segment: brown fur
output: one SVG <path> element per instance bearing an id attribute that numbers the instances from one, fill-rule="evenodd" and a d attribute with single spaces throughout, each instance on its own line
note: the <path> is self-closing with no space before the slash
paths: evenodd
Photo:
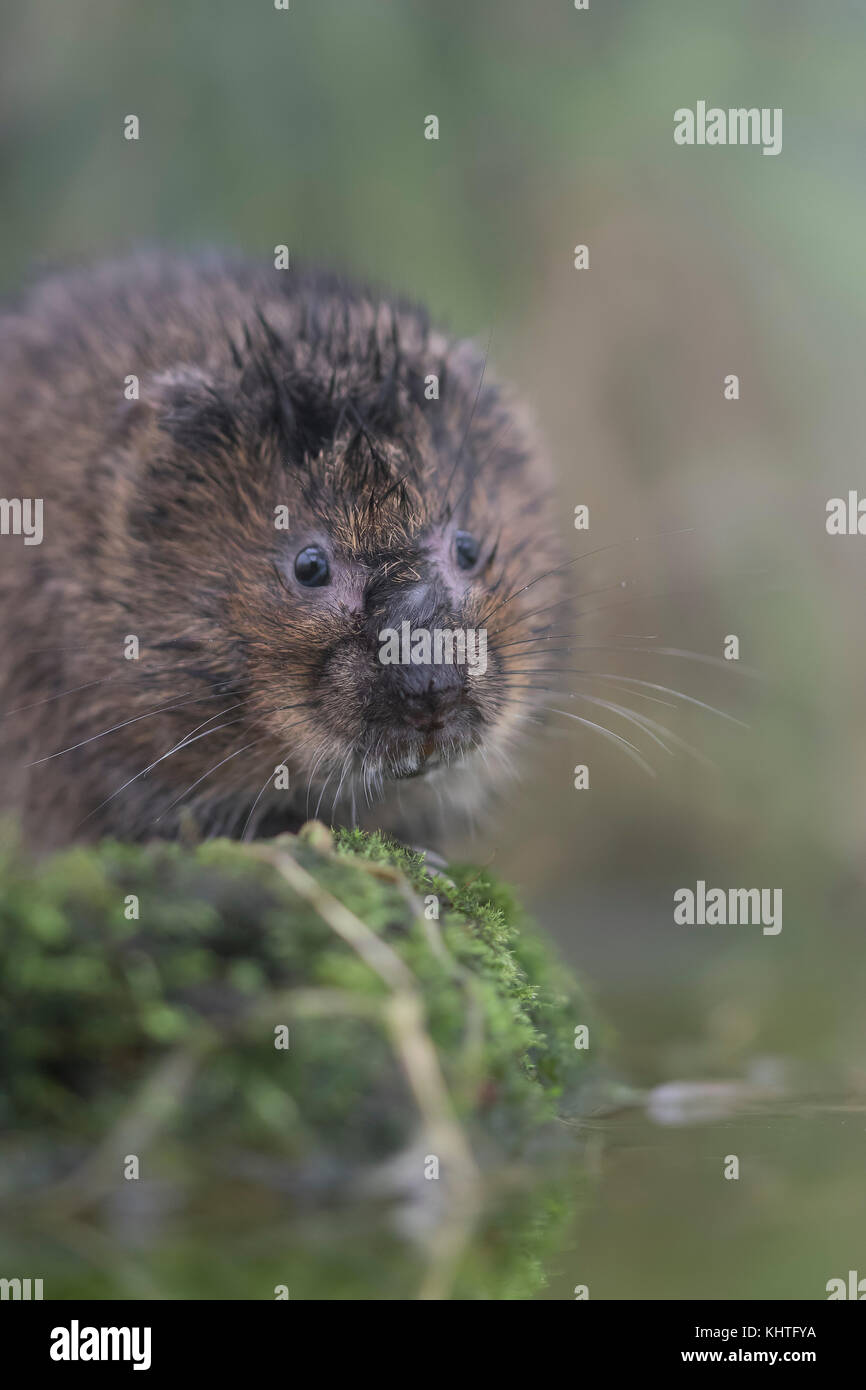
<path id="1" fill-rule="evenodd" d="M 0 320 L 0 448 L 3 496 L 44 499 L 44 543 L 26 548 L 21 537 L 0 536 L 2 807 L 17 814 L 32 845 L 44 847 L 109 833 L 125 838 L 176 834 L 190 816 L 203 834 L 263 833 L 291 827 L 316 810 L 335 821 L 380 824 L 409 838 L 432 834 L 441 790 L 446 817 L 483 804 L 525 722 L 542 684 L 543 637 L 562 609 L 533 614 L 562 598 L 562 575 L 537 578 L 563 561 L 550 526 L 546 471 L 522 415 L 490 377 L 480 352 L 430 329 L 423 312 L 329 278 L 266 270 L 241 262 L 145 257 L 45 279 Z M 423 736 L 403 725 L 400 702 L 377 660 L 376 630 L 404 619 L 442 626 L 488 626 L 488 673 L 469 677 L 447 726 Z M 298 549 L 316 541 L 333 555 L 332 585 L 300 590 L 291 570 Z M 483 554 L 476 573 L 466 578 L 453 563 L 453 533 L 458 527 L 479 537 Z M 408 782 L 398 775 L 422 759 L 421 746 L 442 765 Z M 124 400 L 124 378 L 133 372 L 140 380 L 140 400 Z M 424 399 L 427 375 L 440 376 L 440 400 Z M 140 660 L 124 660 L 124 638 L 139 638 Z M 289 791 L 273 787 L 274 767 L 288 766 Z M 291 529 L 275 530 L 274 508 L 286 504 Z"/>

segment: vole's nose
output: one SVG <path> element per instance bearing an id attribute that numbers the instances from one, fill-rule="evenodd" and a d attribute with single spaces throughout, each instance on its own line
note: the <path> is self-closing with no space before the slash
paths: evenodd
<path id="1" fill-rule="evenodd" d="M 405 723 L 422 732 L 432 732 L 443 728 L 448 718 L 459 706 L 463 698 L 464 680 L 459 666 L 452 664 L 420 664 L 389 667 L 390 694 L 395 710 Z"/>

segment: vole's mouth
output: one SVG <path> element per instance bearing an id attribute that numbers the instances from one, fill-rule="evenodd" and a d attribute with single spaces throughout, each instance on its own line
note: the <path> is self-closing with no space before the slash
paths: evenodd
<path id="1" fill-rule="evenodd" d="M 405 756 L 394 767 L 393 775 L 400 780 L 421 777 L 444 765 L 444 761 L 435 747 L 434 740 L 430 737 L 420 749 Z"/>
<path id="2" fill-rule="evenodd" d="M 405 780 L 425 776 L 449 764 L 460 760 L 464 750 L 452 742 L 447 754 L 441 740 L 434 733 L 429 733 L 423 739 L 419 739 L 395 749 L 388 760 L 387 772 L 389 776 L 396 780 Z"/>
<path id="3" fill-rule="evenodd" d="M 444 765 L 442 760 L 436 753 L 420 761 L 416 768 L 403 770 L 402 768 L 395 769 L 394 776 L 399 780 L 422 777 Z"/>
<path id="4" fill-rule="evenodd" d="M 357 755 L 357 765 L 362 775 L 369 774 L 389 782 L 400 782 L 445 774 L 464 762 L 480 742 L 479 729 L 448 724 L 416 731 L 409 728 L 390 731 L 386 739 L 374 734 L 366 751 L 362 746 Z"/>

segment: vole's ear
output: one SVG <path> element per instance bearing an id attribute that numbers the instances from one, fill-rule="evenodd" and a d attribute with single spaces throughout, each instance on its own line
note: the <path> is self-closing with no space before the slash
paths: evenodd
<path id="1" fill-rule="evenodd" d="M 129 435 L 141 428 L 154 428 L 185 450 L 196 453 L 235 446 L 237 442 L 237 422 L 227 387 L 212 374 L 198 366 L 182 365 L 141 380 L 138 399 L 124 401 L 120 421 L 121 434 Z"/>

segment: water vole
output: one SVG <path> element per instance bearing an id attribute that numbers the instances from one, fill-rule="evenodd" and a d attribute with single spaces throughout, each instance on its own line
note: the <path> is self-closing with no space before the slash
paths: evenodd
<path id="1" fill-rule="evenodd" d="M 283 272 L 229 259 L 147 256 L 44 278 L 0 318 L 0 447 L 3 497 L 43 501 L 42 543 L 13 534 L 0 536 L 2 805 L 20 817 L 28 840 L 41 847 L 110 833 L 126 839 L 175 834 L 189 817 L 203 834 L 269 834 L 310 816 L 382 826 L 409 838 L 435 838 L 440 822 L 483 807 L 535 707 L 534 678 L 545 670 L 543 635 L 562 593 L 562 560 L 551 522 L 547 469 L 522 411 L 488 373 L 483 351 L 432 330 L 424 312 L 328 276 Z M 399 633 L 396 651 L 419 632 L 465 634 L 476 659 L 417 646 L 415 663 L 383 658 L 383 632 Z"/>

